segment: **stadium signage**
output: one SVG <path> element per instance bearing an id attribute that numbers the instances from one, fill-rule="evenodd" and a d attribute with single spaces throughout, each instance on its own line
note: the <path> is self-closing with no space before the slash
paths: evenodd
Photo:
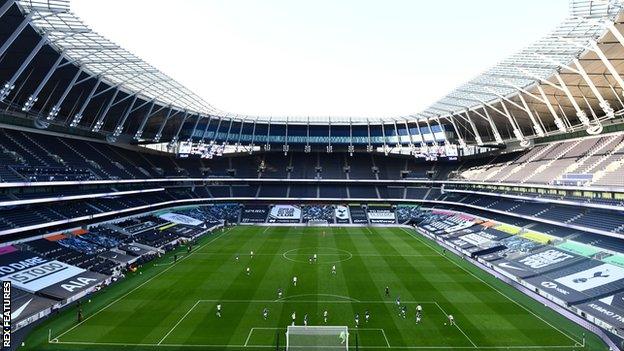
<path id="1" fill-rule="evenodd" d="M 48 261 L 47 259 L 24 252 L 14 252 L 0 256 L 0 278 L 4 281 L 9 281 L 16 287 L 33 293 L 58 282 L 77 275 L 84 272 L 85 270 L 59 261 Z"/>
<path id="2" fill-rule="evenodd" d="M 47 260 L 37 256 L 35 257 L 26 259 L 16 262 L 7 264 L 7 265 L 0 266 L 0 274 L 4 275 L 13 273 L 24 270 L 30 267 L 36 266 L 47 262 Z"/>
<path id="3" fill-rule="evenodd" d="M 95 272 L 85 271 L 84 273 L 77 275 L 56 283 L 40 291 L 39 294 L 56 299 L 67 300 L 75 296 L 86 293 L 93 290 L 97 285 L 103 282 L 107 279 L 107 276 Z"/>
<path id="4" fill-rule="evenodd" d="M 159 215 L 159 218 L 163 219 L 172 223 L 194 226 L 199 226 L 204 223 L 203 222 L 194 218 L 185 215 L 174 213 L 167 213 Z"/>
<path id="5" fill-rule="evenodd" d="M 581 292 L 589 290 L 609 284 L 624 279 L 624 268 L 607 264 L 603 264 L 592 268 L 556 279 L 555 281 Z"/>
<path id="6" fill-rule="evenodd" d="M 299 207 L 288 205 L 276 205 L 271 208 L 269 222 L 276 223 L 296 223 L 300 222 L 301 216 L 301 210 Z"/>
<path id="7" fill-rule="evenodd" d="M 69 292 L 74 292 L 75 290 L 79 290 L 89 286 L 93 283 L 98 281 L 97 279 L 86 277 L 75 277 L 74 279 L 70 280 L 66 283 L 61 284 L 60 287 L 68 291 Z"/>
<path id="8" fill-rule="evenodd" d="M 597 300 L 590 301 L 576 306 L 579 310 L 583 311 L 592 316 L 607 323 L 611 326 L 619 329 L 624 328 L 624 293 L 616 293 L 616 294 L 601 298 Z"/>
<path id="9" fill-rule="evenodd" d="M 621 323 L 624 323 L 624 316 L 617 312 L 612 311 L 606 308 L 595 303 L 590 303 L 586 305 L 591 308 L 593 310 L 599 313 L 615 320 Z"/>
<path id="10" fill-rule="evenodd" d="M 559 263 L 563 262 L 569 259 L 574 258 L 574 256 L 558 250 L 550 249 L 524 258 L 518 261 L 521 263 L 531 268 L 535 269 L 539 269 L 543 268 Z"/>
<path id="11" fill-rule="evenodd" d="M 374 209 L 368 208 L 368 217 L 371 223 L 384 224 L 388 224 L 395 223 L 396 221 L 394 212 L 389 209 Z"/>
<path id="12" fill-rule="evenodd" d="M 350 217 L 349 208 L 346 206 L 341 205 L 337 205 L 335 208 L 335 212 L 336 222 L 339 223 L 349 223 L 350 221 Z"/>

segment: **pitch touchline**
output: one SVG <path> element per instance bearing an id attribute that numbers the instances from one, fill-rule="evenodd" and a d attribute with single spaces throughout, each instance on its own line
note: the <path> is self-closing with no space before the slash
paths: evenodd
<path id="1" fill-rule="evenodd" d="M 56 337 L 55 339 L 59 339 L 64 335 L 73 330 L 101 312 L 129 295 L 151 281 L 169 270 L 179 263 L 191 256 L 196 252 L 194 251 L 180 259 L 172 265 L 168 267 L 134 288 L 120 297 L 116 299 L 78 323 Z M 226 234 L 230 232 L 232 228 L 229 228 L 228 230 L 219 234 L 214 238 L 207 243 L 201 246 L 198 250 L 212 243 Z"/>
<path id="2" fill-rule="evenodd" d="M 245 348 L 245 345 L 230 345 L 208 344 L 169 344 L 165 343 L 161 344 L 149 343 L 127 343 L 105 342 L 93 342 L 71 341 L 57 341 L 53 344 L 97 346 L 109 346 L 132 347 L 176 347 L 180 348 L 184 347 L 191 348 Z M 359 349 L 425 349 L 470 349 L 475 350 L 474 346 L 389 346 L 370 346 L 360 345 Z M 493 350 L 500 349 L 552 349 L 573 348 L 580 347 L 577 345 L 553 345 L 545 346 L 534 345 L 526 346 L 515 345 L 511 346 L 479 346 L 478 349 L 489 349 Z M 275 348 L 275 345 L 254 345 L 246 347 L 253 348 Z"/>
<path id="3" fill-rule="evenodd" d="M 525 310 L 560 333 L 576 343 L 577 344 L 581 344 L 579 341 L 569 335 L 542 318 L 542 317 L 508 296 L 492 285 L 476 275 L 464 267 L 463 267 L 445 255 L 436 250 L 428 243 L 404 228 L 400 228 L 405 232 L 412 237 L 415 238 L 420 242 L 424 244 L 439 255 L 442 256 L 459 268 L 466 272 L 480 281 L 494 290 L 507 299 Z"/>

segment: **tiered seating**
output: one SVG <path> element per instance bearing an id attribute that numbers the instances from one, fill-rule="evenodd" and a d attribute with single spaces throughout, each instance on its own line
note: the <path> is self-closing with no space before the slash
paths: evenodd
<path id="1" fill-rule="evenodd" d="M 460 170 L 459 177 L 465 180 L 515 183 L 554 183 L 566 176 L 577 174 L 588 174 L 587 180 L 570 180 L 571 185 L 590 183 L 594 185 L 615 185 L 624 186 L 624 179 L 617 174 L 624 164 L 624 133 L 618 133 L 601 136 L 586 137 L 582 139 L 568 140 L 537 146 L 525 152 L 494 156 L 490 158 L 482 158 L 466 163 L 464 168 Z"/>
<path id="2" fill-rule="evenodd" d="M 25 244 L 24 245 L 27 249 L 51 260 L 58 260 L 84 269 L 109 275 L 112 275 L 114 270 L 118 265 L 109 260 L 92 255 L 81 253 L 70 248 L 62 246 L 59 243 L 43 239 L 32 241 Z"/>

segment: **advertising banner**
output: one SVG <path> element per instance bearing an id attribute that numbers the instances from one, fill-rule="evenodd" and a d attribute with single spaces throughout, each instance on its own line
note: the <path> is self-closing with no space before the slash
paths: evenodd
<path id="1" fill-rule="evenodd" d="M 185 215 L 174 213 L 167 213 L 159 215 L 159 218 L 163 219 L 169 222 L 179 224 L 194 226 L 199 226 L 203 224 L 203 222 L 194 218 Z"/>
<path id="2" fill-rule="evenodd" d="M 18 251 L 0 256 L 0 280 L 6 281 L 10 281 L 14 287 L 33 293 L 58 282 L 84 272 L 86 270 L 58 261 L 51 261 L 31 253 Z"/>
<path id="3" fill-rule="evenodd" d="M 350 223 L 350 214 L 348 206 L 338 205 L 335 208 L 335 212 L 336 222 L 339 223 L 345 224 Z"/>
<path id="4" fill-rule="evenodd" d="M 371 208 L 369 207 L 367 212 L 370 223 L 381 224 L 389 224 L 396 223 L 396 219 L 395 214 L 391 209 L 383 208 Z"/>
<path id="5" fill-rule="evenodd" d="M 276 205 L 271 208 L 269 218 L 269 223 L 299 223 L 301 220 L 301 210 L 299 207 L 290 205 Z"/>

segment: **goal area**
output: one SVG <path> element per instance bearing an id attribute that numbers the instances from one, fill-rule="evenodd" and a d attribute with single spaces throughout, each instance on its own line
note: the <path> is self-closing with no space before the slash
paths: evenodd
<path id="1" fill-rule="evenodd" d="M 336 351 L 348 351 L 349 339 L 348 327 L 344 326 L 288 326 L 286 334 L 286 351 L 309 351 L 313 350 Z"/>

